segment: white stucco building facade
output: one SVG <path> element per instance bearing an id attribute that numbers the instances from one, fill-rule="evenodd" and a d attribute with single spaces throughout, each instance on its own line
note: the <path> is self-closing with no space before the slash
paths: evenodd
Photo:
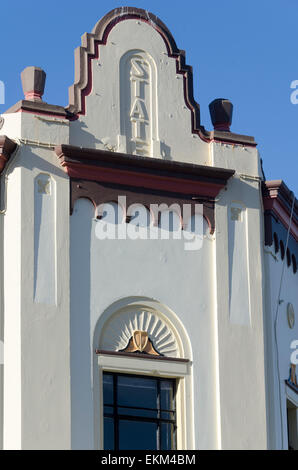
<path id="1" fill-rule="evenodd" d="M 121 8 L 108 13 L 82 40 L 82 46 L 75 51 L 75 81 L 69 92 L 68 108 L 42 102 L 45 73 L 31 66 L 21 74 L 25 98 L 1 116 L 0 144 L 1 184 L 0 243 L 1 280 L 0 316 L 4 358 L 0 378 L 0 436 L 3 449 L 170 449 L 277 449 L 298 448 L 298 388 L 295 368 L 298 346 L 298 247 L 298 202 L 283 182 L 266 182 L 254 138 L 230 132 L 232 106 L 228 100 L 215 100 L 210 106 L 214 130 L 208 131 L 201 125 L 199 105 L 193 100 L 192 71 L 165 25 L 153 14 L 134 8 Z M 129 391 L 138 403 L 129 402 Z"/>

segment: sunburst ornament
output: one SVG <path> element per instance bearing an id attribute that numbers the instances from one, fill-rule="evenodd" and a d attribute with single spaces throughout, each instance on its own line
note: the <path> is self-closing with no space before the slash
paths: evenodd
<path id="1" fill-rule="evenodd" d="M 180 357 L 177 342 L 175 335 L 170 326 L 159 313 L 153 310 L 127 309 L 122 310 L 111 317 L 103 331 L 100 340 L 100 349 L 114 351 L 139 352 L 170 357 Z"/>

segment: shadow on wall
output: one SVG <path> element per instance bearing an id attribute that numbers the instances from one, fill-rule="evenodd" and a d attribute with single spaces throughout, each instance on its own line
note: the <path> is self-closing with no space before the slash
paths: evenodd
<path id="1" fill-rule="evenodd" d="M 90 332 L 90 250 L 92 222 L 94 215 L 94 206 L 88 199 L 81 199 L 76 202 L 73 213 L 70 219 L 70 287 L 71 291 L 70 302 L 70 325 L 71 375 L 71 406 L 72 428 L 72 449 L 94 449 L 93 421 L 94 417 L 93 404 L 92 373 L 91 369 L 92 359 Z"/>
<path id="2" fill-rule="evenodd" d="M 167 160 L 172 160 L 171 152 L 171 148 L 163 142 L 161 142 L 160 145 L 160 150 L 162 158 L 162 159 Z"/>
<path id="3" fill-rule="evenodd" d="M 99 148 L 106 149 L 103 141 L 95 137 L 92 133 L 88 131 L 88 127 L 84 122 L 79 119 L 72 122 L 69 128 L 70 133 L 69 137 L 69 141 L 71 145 L 77 145 L 81 147 L 92 148 Z"/>

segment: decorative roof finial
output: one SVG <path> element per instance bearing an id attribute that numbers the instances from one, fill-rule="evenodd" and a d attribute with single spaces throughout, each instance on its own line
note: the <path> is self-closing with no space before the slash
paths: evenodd
<path id="1" fill-rule="evenodd" d="M 42 97 L 44 93 L 46 74 L 41 68 L 33 66 L 29 66 L 22 71 L 21 76 L 23 91 L 25 96 L 25 100 L 32 101 L 42 101 Z"/>
<path id="2" fill-rule="evenodd" d="M 219 98 L 221 99 L 216 99 L 212 101 L 209 105 L 209 109 L 213 126 L 215 130 L 230 132 L 230 127 L 232 120 L 233 108 L 233 104 L 227 99 Z"/>

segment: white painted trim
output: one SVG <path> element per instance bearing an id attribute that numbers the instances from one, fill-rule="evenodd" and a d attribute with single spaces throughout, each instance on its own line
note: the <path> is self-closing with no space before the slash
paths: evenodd
<path id="1" fill-rule="evenodd" d="M 127 308 L 134 310 L 141 309 L 154 311 L 168 323 L 176 338 L 179 350 L 179 357 L 188 359 L 189 363 L 177 361 L 154 360 L 119 356 L 119 357 L 103 355 L 97 357 L 94 353 L 93 362 L 94 432 L 94 449 L 103 449 L 103 425 L 102 380 L 102 374 L 103 370 L 123 373 L 148 374 L 158 376 L 177 378 L 177 392 L 176 396 L 177 410 L 177 446 L 178 450 L 191 450 L 195 449 L 194 408 L 194 400 L 192 358 L 192 349 L 188 335 L 181 321 L 174 312 L 164 305 L 156 300 L 143 297 L 128 297 L 119 300 L 108 307 L 99 318 L 94 330 L 92 351 L 98 349 L 104 329 L 112 316 Z"/>
<path id="2" fill-rule="evenodd" d="M 190 364 L 187 362 L 170 361 L 153 359 L 149 359 L 119 356 L 115 355 L 99 354 L 98 359 L 98 364 L 102 369 L 112 371 L 119 371 L 119 369 L 124 369 L 127 373 L 147 375 L 162 375 L 166 377 L 184 377 L 190 374 Z"/>
<path id="3" fill-rule="evenodd" d="M 118 373 L 129 373 L 133 374 L 177 378 L 176 404 L 177 414 L 177 450 L 189 450 L 193 449 L 194 438 L 191 424 L 193 419 L 192 412 L 190 408 L 190 399 L 192 392 L 191 369 L 191 362 L 187 362 L 173 361 L 127 357 L 104 354 L 99 354 L 97 359 L 99 368 L 99 389 L 102 390 L 102 375 L 104 371 L 108 371 Z M 99 415 L 95 417 L 95 424 L 100 431 L 99 438 L 99 449 L 104 449 L 103 434 L 103 394 L 99 393 L 94 396 L 100 396 Z"/>

